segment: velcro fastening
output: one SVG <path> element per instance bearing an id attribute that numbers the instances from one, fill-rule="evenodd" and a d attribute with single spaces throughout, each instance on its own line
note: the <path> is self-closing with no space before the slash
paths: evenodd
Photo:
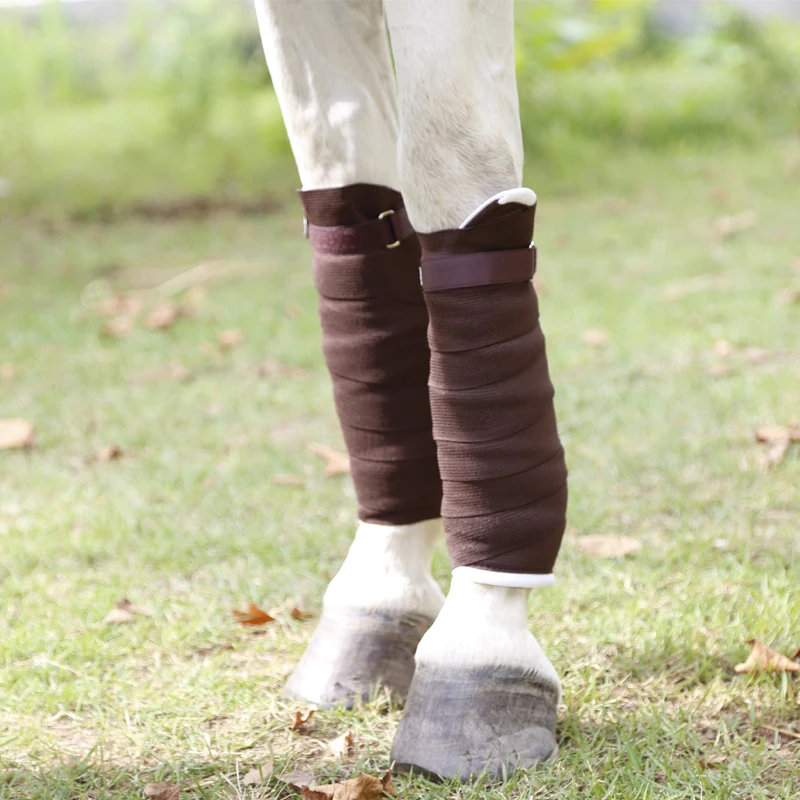
<path id="1" fill-rule="evenodd" d="M 426 292 L 511 283 L 526 282 L 532 280 L 536 266 L 536 248 L 532 244 L 529 248 L 460 254 L 449 254 L 425 255 L 422 262 L 422 284 Z"/>

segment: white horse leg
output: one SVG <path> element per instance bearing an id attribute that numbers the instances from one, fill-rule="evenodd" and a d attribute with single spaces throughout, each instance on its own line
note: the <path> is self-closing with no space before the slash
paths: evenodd
<path id="1" fill-rule="evenodd" d="M 512 0 L 385 0 L 398 80 L 401 168 L 404 195 L 422 246 L 422 276 L 430 317 L 431 368 L 430 397 L 444 491 L 443 515 L 449 550 L 455 567 L 452 586 L 441 614 L 419 644 L 416 672 L 391 754 L 399 769 L 465 779 L 486 771 L 492 778 L 540 763 L 556 753 L 555 723 L 560 694 L 560 679 L 528 627 L 527 600 L 530 589 L 549 585 L 564 527 L 566 472 L 556 426 L 536 297 L 531 284 L 535 251 L 530 250 L 536 195 L 521 188 L 522 152 L 514 63 Z"/>
<path id="2" fill-rule="evenodd" d="M 302 659 L 286 686 L 286 692 L 321 705 L 350 704 L 369 697 L 380 684 L 404 700 L 414 668 L 413 654 L 419 639 L 438 613 L 444 598 L 430 574 L 432 550 L 441 533 L 441 488 L 432 433 L 427 388 L 429 352 L 426 338 L 427 314 L 419 283 L 419 248 L 411 227 L 399 224 L 403 212 L 397 156 L 396 92 L 381 3 L 374 0 L 331 2 L 256 0 L 262 40 L 304 190 L 301 194 L 314 252 L 316 286 L 319 290 L 324 352 L 332 377 L 337 410 L 350 456 L 359 509 L 360 525 L 345 562 L 325 593 L 322 618 Z"/>

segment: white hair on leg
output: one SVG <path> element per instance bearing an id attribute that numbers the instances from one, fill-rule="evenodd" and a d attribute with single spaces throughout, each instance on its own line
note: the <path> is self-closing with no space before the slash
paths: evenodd
<path id="1" fill-rule="evenodd" d="M 527 604 L 530 589 L 478 584 L 456 571 L 444 605 L 434 623 L 422 638 L 416 652 L 416 663 L 420 664 L 461 669 L 498 666 L 519 669 L 557 688 L 560 696 L 561 686 L 557 673 L 529 628 Z"/>
<path id="2" fill-rule="evenodd" d="M 444 595 L 431 574 L 431 562 L 434 548 L 442 535 L 441 520 L 435 519 L 408 525 L 389 526 L 361 522 L 343 565 L 328 587 L 323 600 L 325 610 L 338 608 L 388 611 L 402 613 L 418 613 L 434 619 L 444 603 Z"/>
<path id="3" fill-rule="evenodd" d="M 411 221 L 420 233 L 456 227 L 484 200 L 498 192 L 521 186 L 523 154 L 515 71 L 512 0 L 385 0 L 397 76 L 400 117 L 400 156 L 403 191 Z"/>
<path id="4" fill-rule="evenodd" d="M 254 0 L 262 41 L 273 84 L 278 98 L 304 190 L 330 188 L 357 183 L 370 183 L 399 189 L 400 181 L 397 160 L 397 120 L 395 84 L 382 6 L 380 0 L 348 0 L 344 2 L 314 2 L 310 0 Z"/>

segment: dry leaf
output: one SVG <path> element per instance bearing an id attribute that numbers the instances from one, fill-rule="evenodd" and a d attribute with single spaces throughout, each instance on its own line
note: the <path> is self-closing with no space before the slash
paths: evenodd
<path id="1" fill-rule="evenodd" d="M 115 607 L 104 617 L 104 622 L 108 624 L 123 624 L 133 622 L 136 616 L 144 616 L 149 617 L 153 616 L 154 611 L 151 607 L 138 605 L 133 603 L 128 598 L 124 598 L 116 602 Z"/>
<path id="2" fill-rule="evenodd" d="M 133 327 L 133 320 L 128 317 L 119 317 L 110 320 L 102 327 L 101 332 L 102 335 L 109 338 L 121 338 L 128 335 L 131 331 Z"/>
<path id="3" fill-rule="evenodd" d="M 121 459 L 124 454 L 124 452 L 120 446 L 112 445 L 104 448 L 97 453 L 97 460 L 101 462 L 108 462 Z"/>
<path id="4" fill-rule="evenodd" d="M 298 476 L 285 474 L 277 474 L 270 479 L 272 484 L 282 486 L 301 486 L 305 484 L 304 479 Z"/>
<path id="5" fill-rule="evenodd" d="M 162 781 L 147 783 L 144 788 L 144 795 L 151 800 L 176 800 L 180 797 L 181 787 L 178 785 Z"/>
<path id="6" fill-rule="evenodd" d="M 762 462 L 766 468 L 772 468 L 780 464 L 786 455 L 791 444 L 800 442 L 800 426 L 792 425 L 788 427 L 774 426 L 766 426 L 755 429 L 755 437 L 757 442 L 770 444 L 768 450 L 762 457 Z"/>
<path id="7" fill-rule="evenodd" d="M 308 619 L 312 617 L 312 614 L 303 611 L 299 608 L 295 606 L 291 609 L 290 614 L 291 618 L 298 621 L 303 621 Z"/>
<path id="8" fill-rule="evenodd" d="M 593 557 L 605 559 L 620 558 L 639 551 L 642 547 L 642 543 L 632 538 L 612 535 L 589 535 L 578 538 L 577 543 L 580 550 Z"/>
<path id="9" fill-rule="evenodd" d="M 757 216 L 754 211 L 748 210 L 735 215 L 726 216 L 722 216 L 715 220 L 713 227 L 715 234 L 720 238 L 727 238 L 731 236 L 742 232 L 754 226 L 757 220 Z"/>
<path id="10" fill-rule="evenodd" d="M 350 460 L 348 455 L 335 450 L 323 444 L 317 443 L 311 443 L 307 446 L 309 450 L 320 457 L 325 463 L 325 473 L 326 477 L 333 477 L 343 475 L 349 473 L 350 469 Z"/>
<path id="11" fill-rule="evenodd" d="M 4 362 L 6 363 L 0 364 L 0 379 L 8 380 L 12 379 L 15 375 L 16 370 L 13 364 L 9 362 Z"/>
<path id="12" fill-rule="evenodd" d="M 17 449 L 26 449 L 35 446 L 35 440 L 33 426 L 27 420 L 20 418 L 12 418 L 8 419 L 0 419 L 0 450 Z"/>
<path id="13" fill-rule="evenodd" d="M 790 444 L 790 440 L 787 434 L 783 439 L 771 443 L 765 454 L 762 457 L 762 463 L 767 469 L 771 469 L 779 465 L 784 459 L 789 449 Z"/>
<path id="14" fill-rule="evenodd" d="M 220 332 L 218 339 L 218 343 L 221 349 L 228 350 L 238 345 L 242 342 L 244 337 L 242 331 L 238 329 L 231 329 Z"/>
<path id="15" fill-rule="evenodd" d="M 271 774 L 274 768 L 274 763 L 273 759 L 269 759 L 269 761 L 259 767 L 249 770 L 245 775 L 242 780 L 243 785 L 262 785 L 263 779 Z"/>
<path id="16" fill-rule="evenodd" d="M 733 667 L 737 673 L 751 673 L 755 671 L 776 672 L 800 672 L 800 664 L 784 655 L 767 647 L 760 640 L 752 639 L 746 642 L 753 647 L 746 661 Z"/>
<path id="17" fill-rule="evenodd" d="M 228 642 L 216 645 L 207 645 L 193 648 L 193 655 L 197 658 L 205 658 L 218 651 L 224 651 L 233 650 L 234 646 Z"/>
<path id="18" fill-rule="evenodd" d="M 316 711 L 316 707 L 311 707 L 303 711 L 299 711 L 295 712 L 294 722 L 289 727 L 290 730 L 298 730 L 310 721 Z"/>
<path id="19" fill-rule="evenodd" d="M 608 345 L 610 341 L 610 337 L 605 331 L 598 329 L 589 329 L 584 332 L 583 336 L 583 340 L 585 344 L 591 347 L 604 347 Z"/>
<path id="20" fill-rule="evenodd" d="M 314 783 L 315 779 L 313 774 L 302 770 L 296 770 L 287 774 L 281 775 L 277 779 L 285 783 L 299 791 L 304 787 L 308 787 Z"/>
<path id="21" fill-rule="evenodd" d="M 275 619 L 254 603 L 250 602 L 247 611 L 240 611 L 234 608 L 232 612 L 238 623 L 247 626 L 257 626 L 267 624 Z"/>
<path id="22" fill-rule="evenodd" d="M 301 792 L 302 800 L 377 800 L 386 794 L 395 795 L 390 772 L 387 772 L 380 778 L 363 774 L 357 776 L 344 782 L 320 786 L 302 787 Z"/>
<path id="23" fill-rule="evenodd" d="M 353 744 L 352 732 L 348 731 L 331 741 L 327 742 L 324 758 L 340 759 L 344 759 L 348 754 Z"/>
<path id="24" fill-rule="evenodd" d="M 714 344 L 714 353 L 720 357 L 726 358 L 732 355 L 734 351 L 733 346 L 726 339 L 718 339 Z"/>
<path id="25" fill-rule="evenodd" d="M 145 325 L 148 329 L 155 330 L 165 330 L 173 326 L 181 315 L 181 309 L 176 305 L 169 301 L 162 301 L 153 308 L 148 315 L 145 321 Z"/>
<path id="26" fill-rule="evenodd" d="M 709 769 L 718 768 L 727 761 L 727 756 L 722 754 L 712 754 L 701 758 L 700 763 L 702 768 Z"/>

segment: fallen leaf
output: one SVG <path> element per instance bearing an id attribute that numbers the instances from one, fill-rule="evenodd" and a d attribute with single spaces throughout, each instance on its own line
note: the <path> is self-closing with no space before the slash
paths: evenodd
<path id="1" fill-rule="evenodd" d="M 713 224 L 714 233 L 720 238 L 724 239 L 747 230 L 755 225 L 757 221 L 757 216 L 754 211 L 750 210 L 733 215 L 720 216 Z"/>
<path id="2" fill-rule="evenodd" d="M 274 763 L 273 759 L 269 759 L 269 761 L 259 767 L 249 770 L 242 779 L 242 783 L 245 785 L 262 785 L 263 779 L 271 774 L 274 768 Z"/>
<path id="3" fill-rule="evenodd" d="M 792 657 L 793 660 L 800 660 L 800 648 L 798 648 L 798 649 L 794 654 Z"/>
<path id="4" fill-rule="evenodd" d="M 146 317 L 145 326 L 151 330 L 165 330 L 173 326 L 181 315 L 181 309 L 176 305 L 169 301 L 162 301 L 155 306 Z"/>
<path id="5" fill-rule="evenodd" d="M 800 663 L 799 663 L 776 651 L 771 649 L 755 638 L 747 641 L 753 647 L 746 661 L 735 666 L 735 672 L 742 674 L 756 671 L 775 672 L 800 672 Z"/>
<path id="6" fill-rule="evenodd" d="M 97 460 L 100 462 L 108 462 L 121 459 L 124 454 L 124 452 L 121 447 L 115 445 L 111 445 L 100 450 L 97 455 Z"/>
<path id="7" fill-rule="evenodd" d="M 20 418 L 12 418 L 8 419 L 0 419 L 0 450 L 19 449 L 27 449 L 35 446 L 35 440 L 33 426 L 27 420 Z"/>
<path id="8" fill-rule="evenodd" d="M 642 547 L 642 542 L 628 537 L 609 535 L 590 535 L 581 537 L 577 541 L 578 548 L 592 557 L 605 559 L 620 558 L 639 551 Z"/>
<path id="9" fill-rule="evenodd" d="M 120 317 L 110 320 L 102 327 L 101 332 L 102 335 L 109 338 L 121 338 L 128 335 L 131 331 L 133 327 L 133 322 L 131 318 L 127 317 Z"/>
<path id="10" fill-rule="evenodd" d="M 701 758 L 700 763 L 701 767 L 708 769 L 718 768 L 727 761 L 727 756 L 722 754 L 712 754 Z"/>
<path id="11" fill-rule="evenodd" d="M 229 350 L 238 345 L 243 341 L 244 337 L 243 332 L 238 329 L 231 329 L 220 332 L 218 339 L 218 343 L 221 349 L 225 350 Z"/>
<path id="12" fill-rule="evenodd" d="M 154 612 L 153 609 L 147 606 L 142 606 L 132 603 L 128 598 L 124 598 L 116 602 L 115 608 L 108 613 L 104 619 L 105 624 L 123 624 L 133 622 L 136 616 L 141 616 L 152 617 Z"/>
<path id="13" fill-rule="evenodd" d="M 327 742 L 326 749 L 324 755 L 325 758 L 338 759 L 344 759 L 348 754 L 353 744 L 352 732 L 348 731 L 340 736 Z"/>
<path id="14" fill-rule="evenodd" d="M 302 611 L 301 609 L 295 606 L 291 609 L 290 614 L 291 618 L 298 621 L 303 621 L 308 619 L 312 617 L 313 615 L 307 612 Z"/>
<path id="15" fill-rule="evenodd" d="M 583 336 L 583 340 L 585 344 L 591 347 L 604 347 L 608 345 L 610 341 L 610 337 L 605 331 L 598 329 L 589 329 L 584 332 Z"/>
<path id="16" fill-rule="evenodd" d="M 296 770 L 287 774 L 281 775 L 277 779 L 285 783 L 299 791 L 304 787 L 307 787 L 314 783 L 315 779 L 313 774 L 305 771 Z"/>
<path id="17" fill-rule="evenodd" d="M 144 786 L 144 796 L 153 800 L 176 800 L 180 797 L 181 789 L 179 785 L 161 781 L 148 783 Z"/>
<path id="18" fill-rule="evenodd" d="M 290 730 L 298 730 L 310 721 L 316 711 L 316 707 L 311 707 L 303 711 L 299 711 L 295 712 L 294 722 L 289 727 Z"/>
<path id="19" fill-rule="evenodd" d="M 272 484 L 282 486 L 301 486 L 305 484 L 305 480 L 299 476 L 284 474 L 277 474 L 270 479 Z"/>
<path id="20" fill-rule="evenodd" d="M 393 796 L 395 794 L 390 771 L 380 778 L 363 774 L 339 783 L 301 788 L 301 794 L 302 800 L 378 800 L 385 794 Z"/>
<path id="21" fill-rule="evenodd" d="M 771 443 L 765 454 L 762 457 L 762 463 L 767 469 L 771 469 L 779 465 L 784 459 L 790 447 L 790 440 L 787 434 L 783 439 Z"/>
<path id="22" fill-rule="evenodd" d="M 800 442 L 800 426 L 792 425 L 788 427 L 776 426 L 766 426 L 755 429 L 755 437 L 757 442 L 770 444 L 762 458 L 762 462 L 766 468 L 773 468 L 781 463 L 785 457 L 791 444 Z"/>
<path id="23" fill-rule="evenodd" d="M 714 344 L 714 353 L 720 357 L 726 358 L 732 355 L 734 351 L 733 346 L 726 339 L 718 339 Z"/>
<path id="24" fill-rule="evenodd" d="M 333 477 L 343 475 L 349 473 L 350 469 L 350 460 L 347 454 L 337 451 L 323 444 L 317 443 L 310 443 L 307 448 L 322 459 L 325 463 L 325 473 L 326 477 Z"/>
<path id="25" fill-rule="evenodd" d="M 16 372 L 15 368 L 13 364 L 9 362 L 4 362 L 6 363 L 0 364 L 0 378 L 5 380 L 9 380 L 13 378 Z"/>
<path id="26" fill-rule="evenodd" d="M 232 612 L 238 623 L 247 626 L 257 626 L 267 624 L 275 619 L 255 604 L 251 602 L 248 606 L 247 611 L 240 611 L 234 608 Z"/>

